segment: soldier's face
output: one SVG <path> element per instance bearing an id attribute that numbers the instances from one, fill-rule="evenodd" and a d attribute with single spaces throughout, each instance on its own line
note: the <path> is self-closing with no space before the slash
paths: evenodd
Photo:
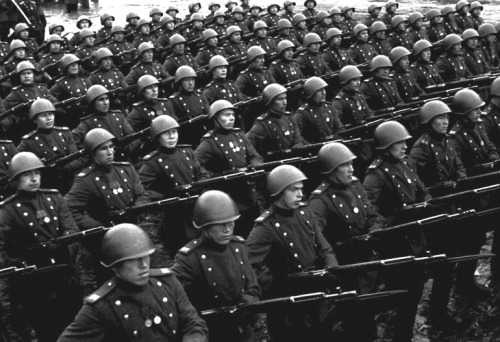
<path id="1" fill-rule="evenodd" d="M 19 38 L 22 39 L 27 39 L 29 36 L 29 32 L 28 30 L 24 30 L 20 32 L 19 33 Z"/>
<path id="2" fill-rule="evenodd" d="M 382 40 L 386 38 L 386 31 L 382 30 L 383 31 L 378 31 L 375 33 L 375 37 L 380 40 Z"/>
<path id="3" fill-rule="evenodd" d="M 109 110 L 109 97 L 107 94 L 103 94 L 103 95 L 97 97 L 94 101 L 94 107 L 97 112 L 102 113 L 107 113 Z"/>
<path id="4" fill-rule="evenodd" d="M 309 9 L 313 9 L 315 6 L 315 2 L 311 1 L 309 1 L 306 3 L 306 7 Z"/>
<path id="5" fill-rule="evenodd" d="M 195 85 L 195 78 L 193 77 L 189 77 L 187 78 L 183 78 L 185 79 L 181 80 L 181 86 L 185 91 L 190 92 L 194 91 Z"/>
<path id="6" fill-rule="evenodd" d="M 18 179 L 18 183 L 17 188 L 22 191 L 33 192 L 35 192 L 39 190 L 41 181 L 41 174 L 39 170 L 32 170 L 20 174 Z"/>
<path id="7" fill-rule="evenodd" d="M 153 50 L 151 49 L 144 51 L 141 55 L 143 61 L 146 62 L 152 62 L 153 58 Z"/>
<path id="8" fill-rule="evenodd" d="M 480 16 L 481 14 L 481 10 L 480 8 L 476 8 L 472 10 L 471 14 L 473 14 L 475 16 Z"/>
<path id="9" fill-rule="evenodd" d="M 378 17 L 379 14 L 381 10 L 380 8 L 376 8 L 369 13 L 374 17 Z"/>
<path id="10" fill-rule="evenodd" d="M 63 32 L 63 28 L 60 26 L 58 26 L 54 28 L 53 27 L 52 34 L 56 34 L 60 36 L 61 36 L 62 32 Z"/>
<path id="11" fill-rule="evenodd" d="M 265 59 L 264 56 L 258 56 L 254 58 L 252 62 L 253 66 L 258 69 L 262 69 L 264 66 Z"/>
<path id="12" fill-rule="evenodd" d="M 81 29 L 85 28 L 89 28 L 90 26 L 90 22 L 86 20 L 83 20 L 79 22 L 78 27 Z"/>
<path id="13" fill-rule="evenodd" d="M 465 6 L 463 6 L 461 10 L 458 12 L 460 12 L 466 15 L 469 11 L 470 7 L 467 5 Z"/>
<path id="14" fill-rule="evenodd" d="M 291 12 L 293 12 L 295 7 L 293 4 L 291 4 L 286 7 L 286 11 Z"/>
<path id="15" fill-rule="evenodd" d="M 234 128 L 235 118 L 234 110 L 230 109 L 226 109 L 218 113 L 216 119 L 218 123 L 221 127 L 222 128 L 226 130 L 231 130 Z"/>
<path id="16" fill-rule="evenodd" d="M 323 24 L 327 26 L 332 24 L 332 22 L 333 22 L 337 23 L 341 21 L 341 17 L 340 14 L 334 14 L 334 15 L 327 17 L 326 16 L 323 20 Z"/>
<path id="17" fill-rule="evenodd" d="M 410 65 L 409 58 L 408 56 L 403 56 L 398 62 L 399 67 L 404 70 L 408 70 Z"/>
<path id="18" fill-rule="evenodd" d="M 390 6 L 387 10 L 387 12 L 393 14 L 391 13 L 395 13 L 397 9 L 397 5 L 394 5 Z"/>
<path id="19" fill-rule="evenodd" d="M 173 48 L 173 51 L 178 54 L 183 54 L 184 52 L 185 47 L 185 43 L 177 43 L 179 44 L 175 44 Z"/>
<path id="20" fill-rule="evenodd" d="M 207 46 L 214 47 L 216 47 L 218 42 L 218 38 L 216 37 L 212 37 L 207 40 Z"/>
<path id="21" fill-rule="evenodd" d="M 280 34 L 283 36 L 289 36 L 291 29 L 289 28 L 285 28 L 281 30 L 280 29 Z"/>
<path id="22" fill-rule="evenodd" d="M 100 145 L 95 149 L 93 157 L 96 164 L 107 166 L 112 164 L 114 160 L 114 155 L 115 151 L 114 148 L 114 144 L 112 141 L 108 141 Z"/>
<path id="23" fill-rule="evenodd" d="M 170 31 L 172 31 L 174 29 L 175 25 L 173 21 L 169 21 L 171 22 L 167 22 L 165 25 L 166 29 Z"/>
<path id="24" fill-rule="evenodd" d="M 390 68 L 384 67 L 383 67 L 375 70 L 374 74 L 376 77 L 383 78 L 388 78 L 390 73 Z"/>
<path id="25" fill-rule="evenodd" d="M 243 14 L 238 12 L 236 13 L 234 13 L 234 19 L 237 21 L 241 21 L 243 18 Z"/>
<path id="26" fill-rule="evenodd" d="M 418 20 L 414 21 L 413 26 L 414 28 L 419 29 L 423 26 L 423 18 L 419 18 L 421 19 L 416 19 Z"/>
<path id="27" fill-rule="evenodd" d="M 347 19 L 351 19 L 353 14 L 352 10 L 350 8 L 348 11 L 347 9 L 344 13 L 344 17 Z"/>
<path id="28" fill-rule="evenodd" d="M 467 113 L 466 116 L 470 121 L 474 122 L 478 122 L 481 114 L 481 110 L 480 108 L 476 108 Z"/>
<path id="29" fill-rule="evenodd" d="M 142 90 L 143 96 L 145 99 L 146 100 L 153 100 L 157 98 L 158 96 L 158 85 L 154 84 L 146 87 Z"/>
<path id="30" fill-rule="evenodd" d="M 89 37 L 85 37 L 84 42 L 84 44 L 89 46 L 93 46 L 95 41 L 95 37 L 93 36 L 87 36 Z"/>
<path id="31" fill-rule="evenodd" d="M 137 286 L 142 286 L 146 285 L 149 279 L 150 269 L 150 256 L 146 256 L 144 257 L 122 261 L 112 268 L 117 278 Z"/>
<path id="32" fill-rule="evenodd" d="M 395 159 L 400 160 L 402 160 L 405 156 L 407 147 L 406 142 L 406 141 L 402 140 L 404 141 L 397 142 L 391 145 L 388 149 L 389 154 Z"/>
<path id="33" fill-rule="evenodd" d="M 227 66 L 222 66 L 214 68 L 213 73 L 214 80 L 215 79 L 225 79 L 227 75 Z"/>
<path id="34" fill-rule="evenodd" d="M 231 41 L 238 43 L 241 42 L 241 32 L 236 32 L 232 34 L 231 35 L 230 37 Z"/>
<path id="35" fill-rule="evenodd" d="M 112 17 L 110 17 L 106 19 L 103 24 L 106 27 L 112 27 L 113 21 L 114 21 Z"/>
<path id="36" fill-rule="evenodd" d="M 475 49 L 477 47 L 478 43 L 478 38 L 476 37 L 472 38 L 470 38 L 465 41 L 467 47 L 473 49 Z"/>
<path id="37" fill-rule="evenodd" d="M 79 71 L 79 66 L 78 62 L 74 62 L 74 63 L 69 64 L 67 68 L 68 73 L 72 75 L 77 75 Z"/>
<path id="38" fill-rule="evenodd" d="M 425 49 L 420 53 L 420 57 L 423 61 L 428 62 L 430 61 L 431 57 L 431 51 L 428 47 L 427 49 Z"/>
<path id="39" fill-rule="evenodd" d="M 397 25 L 397 29 L 400 31 L 406 31 L 407 26 L 406 22 L 402 22 Z"/>
<path id="40" fill-rule="evenodd" d="M 286 49 L 282 52 L 283 56 L 284 59 L 288 61 L 292 60 L 293 58 L 293 48 L 288 48 Z"/>
<path id="41" fill-rule="evenodd" d="M 204 234 L 216 243 L 220 245 L 226 245 L 230 243 L 233 233 L 235 225 L 234 221 L 229 223 L 217 224 L 211 225 L 204 229 Z"/>
<path id="42" fill-rule="evenodd" d="M 462 47 L 461 43 L 458 43 L 454 45 L 450 48 L 450 53 L 453 55 L 458 55 L 462 53 Z"/>
<path id="43" fill-rule="evenodd" d="M 112 65 L 112 58 L 110 57 L 105 57 L 101 59 L 100 64 L 105 70 L 110 70 Z"/>
<path id="44" fill-rule="evenodd" d="M 348 90 L 359 91 L 361 83 L 361 78 L 354 78 L 347 82 L 346 86 L 344 87 Z"/>
<path id="45" fill-rule="evenodd" d="M 212 13 L 216 12 L 220 7 L 219 5 L 212 5 L 209 9 Z"/>
<path id="46" fill-rule="evenodd" d="M 171 16 L 173 18 L 175 18 L 177 13 L 175 10 L 169 10 L 171 11 L 167 11 L 167 14 Z"/>
<path id="47" fill-rule="evenodd" d="M 440 134 L 446 134 L 448 129 L 449 121 L 449 115 L 447 114 L 442 114 L 444 115 L 439 115 L 433 118 L 431 122 L 431 126 L 434 131 Z"/>
<path id="48" fill-rule="evenodd" d="M 288 186 L 283 190 L 276 204 L 281 207 L 287 209 L 296 209 L 299 207 L 303 197 L 303 182 L 299 181 Z"/>
<path id="49" fill-rule="evenodd" d="M 122 32 L 117 32 L 112 35 L 113 40 L 118 42 L 122 42 L 124 38 L 124 33 Z"/>
<path id="50" fill-rule="evenodd" d="M 272 14 L 276 14 L 278 11 L 278 7 L 276 6 L 271 6 L 269 9 L 269 13 Z"/>
<path id="51" fill-rule="evenodd" d="M 34 79 L 34 75 L 33 70 L 25 70 L 21 72 L 20 76 L 20 80 L 22 84 L 26 84 L 28 85 L 33 83 Z"/>
<path id="52" fill-rule="evenodd" d="M 216 23 L 220 25 L 222 25 L 224 22 L 225 21 L 223 16 L 220 16 L 216 17 Z"/>
<path id="53" fill-rule="evenodd" d="M 161 20 L 162 14 L 157 13 L 152 16 L 152 21 L 159 22 Z"/>
<path id="54" fill-rule="evenodd" d="M 357 36 L 358 40 L 363 42 L 367 42 L 369 37 L 368 31 L 366 30 L 362 30 L 364 31 L 359 32 Z"/>
<path id="55" fill-rule="evenodd" d="M 260 9 L 258 8 L 252 8 L 251 11 L 251 15 L 257 17 L 259 15 L 260 11 Z"/>
<path id="56" fill-rule="evenodd" d="M 61 42 L 57 41 L 55 41 L 50 43 L 50 51 L 56 53 L 60 52 L 61 48 Z"/>
<path id="57" fill-rule="evenodd" d="M 150 32 L 150 28 L 149 24 L 145 24 L 141 25 L 140 29 L 140 33 L 145 34 L 143 35 L 148 35 Z"/>
<path id="58" fill-rule="evenodd" d="M 132 18 L 131 17 L 128 21 L 129 25 L 134 26 L 136 26 L 139 19 L 136 17 Z"/>
<path id="59" fill-rule="evenodd" d="M 300 21 L 297 25 L 299 29 L 305 29 L 306 27 L 306 21 Z"/>
<path id="60" fill-rule="evenodd" d="M 193 27 L 199 29 L 202 27 L 203 23 L 203 22 L 199 20 L 195 20 L 194 22 L 193 20 Z"/>
<path id="61" fill-rule="evenodd" d="M 278 112 L 285 112 L 287 104 L 287 97 L 286 93 L 283 93 L 274 98 L 271 104 L 271 109 L 272 109 Z"/>
<path id="62" fill-rule="evenodd" d="M 175 148 L 178 142 L 178 132 L 177 128 L 173 128 L 164 132 L 159 135 L 159 141 L 161 145 L 167 148 Z"/>
<path id="63" fill-rule="evenodd" d="M 265 28 L 261 28 L 257 30 L 256 30 L 255 34 L 257 37 L 264 38 L 267 34 L 267 29 Z"/>
<path id="64" fill-rule="evenodd" d="M 433 18 L 431 22 L 432 23 L 436 25 L 440 23 L 442 21 L 442 17 L 441 16 L 437 16 Z"/>
<path id="65" fill-rule="evenodd" d="M 326 99 L 326 90 L 327 89 L 323 88 L 317 91 L 316 91 L 312 98 L 313 101 L 317 103 L 321 103 L 325 101 Z"/>
<path id="66" fill-rule="evenodd" d="M 18 59 L 21 59 L 26 57 L 26 50 L 23 48 L 19 48 L 14 51 L 14 57 Z"/>
<path id="67" fill-rule="evenodd" d="M 494 34 L 488 34 L 486 38 L 487 42 L 491 44 L 495 42 L 495 38 L 496 38 Z"/>
<path id="68" fill-rule="evenodd" d="M 44 129 L 52 129 L 54 126 L 54 120 L 55 116 L 53 112 L 45 112 L 38 114 L 35 119 L 35 122 L 37 126 L 37 128 Z"/>
<path id="69" fill-rule="evenodd" d="M 349 185 L 352 183 L 354 170 L 352 161 L 351 161 L 344 163 L 337 167 L 333 172 L 331 177 L 336 183 L 344 185 Z"/>
<path id="70" fill-rule="evenodd" d="M 341 40 L 342 42 L 341 36 L 337 35 L 338 36 L 333 36 L 330 41 L 330 45 L 334 47 L 337 47 L 341 45 Z"/>

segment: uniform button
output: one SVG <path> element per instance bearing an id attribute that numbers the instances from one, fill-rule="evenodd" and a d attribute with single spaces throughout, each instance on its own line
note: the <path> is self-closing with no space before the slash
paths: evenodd
<path id="1" fill-rule="evenodd" d="M 126 313 L 124 316 L 124 319 L 128 319 L 129 317 L 128 313 L 127 315 Z"/>
<path id="2" fill-rule="evenodd" d="M 163 297 L 162 301 L 166 303 L 168 300 L 168 298 L 167 297 Z"/>
<path id="3" fill-rule="evenodd" d="M 119 300 L 115 301 L 115 305 L 118 306 L 122 305 L 121 304 L 121 302 L 122 301 Z"/>

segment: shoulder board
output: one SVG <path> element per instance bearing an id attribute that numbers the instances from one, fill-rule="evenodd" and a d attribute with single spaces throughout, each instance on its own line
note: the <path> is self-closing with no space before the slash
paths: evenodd
<path id="1" fill-rule="evenodd" d="M 160 152 L 157 150 L 155 151 L 154 151 L 147 155 L 143 157 L 144 162 L 145 161 L 149 160 L 158 154 Z"/>
<path id="2" fill-rule="evenodd" d="M 69 128 L 68 127 L 54 126 L 54 128 L 53 126 L 54 130 L 63 131 L 69 131 Z"/>
<path id="3" fill-rule="evenodd" d="M 415 145 L 421 144 L 422 145 L 428 145 L 429 143 L 430 138 L 428 133 L 427 132 L 423 133 L 421 137 L 416 140 Z"/>
<path id="4" fill-rule="evenodd" d="M 16 86 L 12 88 L 12 90 L 16 90 L 21 88 L 23 86 L 21 85 L 17 86 Z"/>
<path id="5" fill-rule="evenodd" d="M 192 145 L 188 144 L 179 144 L 175 147 L 180 148 L 191 148 L 192 150 Z"/>
<path id="6" fill-rule="evenodd" d="M 158 98 L 155 100 L 160 101 L 169 101 L 169 99 L 167 98 Z"/>
<path id="7" fill-rule="evenodd" d="M 202 94 L 202 92 L 200 90 L 196 89 L 193 91 L 193 93 Z"/>
<path id="8" fill-rule="evenodd" d="M 213 85 L 214 83 L 213 79 L 212 81 L 211 81 L 204 87 L 207 88 Z"/>
<path id="9" fill-rule="evenodd" d="M 140 66 L 141 63 L 139 62 L 135 64 L 130 68 L 135 68 Z"/>
<path id="10" fill-rule="evenodd" d="M 97 290 L 93 293 L 87 297 L 85 298 L 85 302 L 91 304 L 95 303 L 106 296 L 108 294 L 116 287 L 116 284 L 114 280 L 110 280 L 104 284 Z"/>
<path id="11" fill-rule="evenodd" d="M 241 131 L 242 129 L 238 127 L 233 127 L 232 131 L 237 132 Z"/>
<path id="12" fill-rule="evenodd" d="M 130 166 L 132 165 L 128 162 L 123 161 L 121 162 L 115 161 L 114 160 L 113 165 L 126 166 Z"/>
<path id="13" fill-rule="evenodd" d="M 371 170 L 375 169 L 382 163 L 382 159 L 380 158 L 378 158 L 374 160 L 368 168 L 368 169 L 372 169 Z"/>
<path id="14" fill-rule="evenodd" d="M 322 182 L 311 194 L 313 196 L 318 196 L 322 194 L 329 186 L 330 185 L 326 182 Z"/>
<path id="15" fill-rule="evenodd" d="M 114 110 L 110 109 L 109 112 L 111 113 L 118 114 L 122 114 L 120 115 L 124 114 L 119 110 Z"/>
<path id="16" fill-rule="evenodd" d="M 96 70 L 94 71 L 93 71 L 89 74 L 92 75 L 97 74 L 100 70 Z"/>
<path id="17" fill-rule="evenodd" d="M 40 192 L 47 193 L 59 193 L 59 190 L 55 189 L 39 189 Z"/>
<path id="18" fill-rule="evenodd" d="M 85 116 L 80 118 L 80 120 L 81 122 L 92 117 L 94 115 L 92 114 Z"/>
<path id="19" fill-rule="evenodd" d="M 17 197 L 17 194 L 13 194 L 15 195 L 12 195 L 4 200 L 5 201 L 0 202 L 0 207 L 1 207 L 6 204 L 10 202 L 15 198 Z"/>
<path id="20" fill-rule="evenodd" d="M 195 239 L 191 241 L 179 250 L 179 252 L 185 255 L 191 254 L 190 253 L 201 245 L 201 240 L 199 239 Z"/>
<path id="21" fill-rule="evenodd" d="M 352 182 L 361 182 L 359 180 L 356 176 L 352 176 Z"/>
<path id="22" fill-rule="evenodd" d="M 299 110 L 297 111 L 302 111 L 307 109 L 309 106 L 309 105 L 310 104 L 306 103 L 297 109 Z"/>
<path id="23" fill-rule="evenodd" d="M 213 133 L 214 135 L 214 131 L 213 129 L 209 131 L 201 138 L 208 138 L 212 137 Z"/>
<path id="24" fill-rule="evenodd" d="M 307 202 L 300 202 L 299 205 L 299 207 L 303 207 L 307 206 Z"/>
<path id="25" fill-rule="evenodd" d="M 271 215 L 272 211 L 271 209 L 267 209 L 269 210 L 265 210 L 258 218 L 253 221 L 257 223 L 261 223 L 263 222 Z"/>
<path id="26" fill-rule="evenodd" d="M 266 119 L 268 116 L 268 114 L 266 113 L 264 114 L 263 114 L 257 117 L 256 120 L 262 121 Z"/>
<path id="27" fill-rule="evenodd" d="M 275 60 L 270 64 L 274 65 L 278 64 L 279 61 Z"/>
<path id="28" fill-rule="evenodd" d="M 244 70 L 239 73 L 241 74 L 245 74 L 249 72 L 249 70 L 247 69 Z"/>
<path id="29" fill-rule="evenodd" d="M 451 129 L 448 134 L 451 134 L 449 135 L 453 136 L 461 129 L 461 125 L 459 123 L 455 123 L 455 124 Z"/>
<path id="30" fill-rule="evenodd" d="M 176 92 L 172 94 L 169 98 L 170 99 L 172 99 L 176 97 L 180 94 L 180 92 Z"/>
<path id="31" fill-rule="evenodd" d="M 88 167 L 78 174 L 77 177 L 81 178 L 87 176 L 92 170 L 93 172 L 94 166 L 92 165 Z"/>
<path id="32" fill-rule="evenodd" d="M 144 103 L 144 99 L 143 101 L 140 101 L 133 104 L 133 106 L 139 106 L 143 104 Z"/>
<path id="33" fill-rule="evenodd" d="M 11 140 L 0 140 L 0 144 L 1 143 L 9 144 L 14 142 Z"/>
<path id="34" fill-rule="evenodd" d="M 231 241 L 242 243 L 245 243 L 245 239 L 243 237 L 236 235 L 234 235 L 231 237 Z"/>
<path id="35" fill-rule="evenodd" d="M 35 131 L 31 131 L 31 132 L 23 136 L 22 139 L 28 139 L 34 135 L 36 134 L 36 129 Z"/>
<path id="36" fill-rule="evenodd" d="M 167 276 L 173 275 L 173 272 L 168 268 L 162 268 L 156 269 L 156 268 L 154 269 L 150 269 L 150 276 L 154 277 L 158 277 Z"/>

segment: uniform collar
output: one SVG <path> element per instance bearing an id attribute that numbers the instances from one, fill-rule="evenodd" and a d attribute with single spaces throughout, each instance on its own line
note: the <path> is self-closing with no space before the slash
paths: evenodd
<path id="1" fill-rule="evenodd" d="M 295 210 L 293 209 L 283 208 L 273 203 L 271 206 L 272 211 L 281 216 L 286 217 L 292 217 L 294 214 Z"/>

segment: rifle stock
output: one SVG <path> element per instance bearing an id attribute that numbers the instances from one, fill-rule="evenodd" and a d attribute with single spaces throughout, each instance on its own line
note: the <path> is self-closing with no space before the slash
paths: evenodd
<path id="1" fill-rule="evenodd" d="M 81 102 L 86 99 L 86 95 L 84 95 L 77 97 L 73 97 L 62 101 L 56 102 L 54 105 L 54 107 L 58 108 L 59 107 L 67 107 L 77 103 Z"/>
<path id="2" fill-rule="evenodd" d="M 58 155 L 50 159 L 45 162 L 45 166 L 49 168 L 59 168 L 64 166 L 79 158 L 85 154 L 85 149 L 82 149 L 67 155 Z"/>
<path id="3" fill-rule="evenodd" d="M 50 241 L 43 242 L 38 244 L 37 247 L 42 249 L 47 248 L 51 246 L 56 246 L 61 247 L 70 245 L 74 243 L 81 242 L 89 238 L 89 237 L 98 235 L 103 233 L 110 229 L 109 227 L 100 226 L 86 230 L 71 234 L 66 235 L 59 237 L 48 240 Z"/>

